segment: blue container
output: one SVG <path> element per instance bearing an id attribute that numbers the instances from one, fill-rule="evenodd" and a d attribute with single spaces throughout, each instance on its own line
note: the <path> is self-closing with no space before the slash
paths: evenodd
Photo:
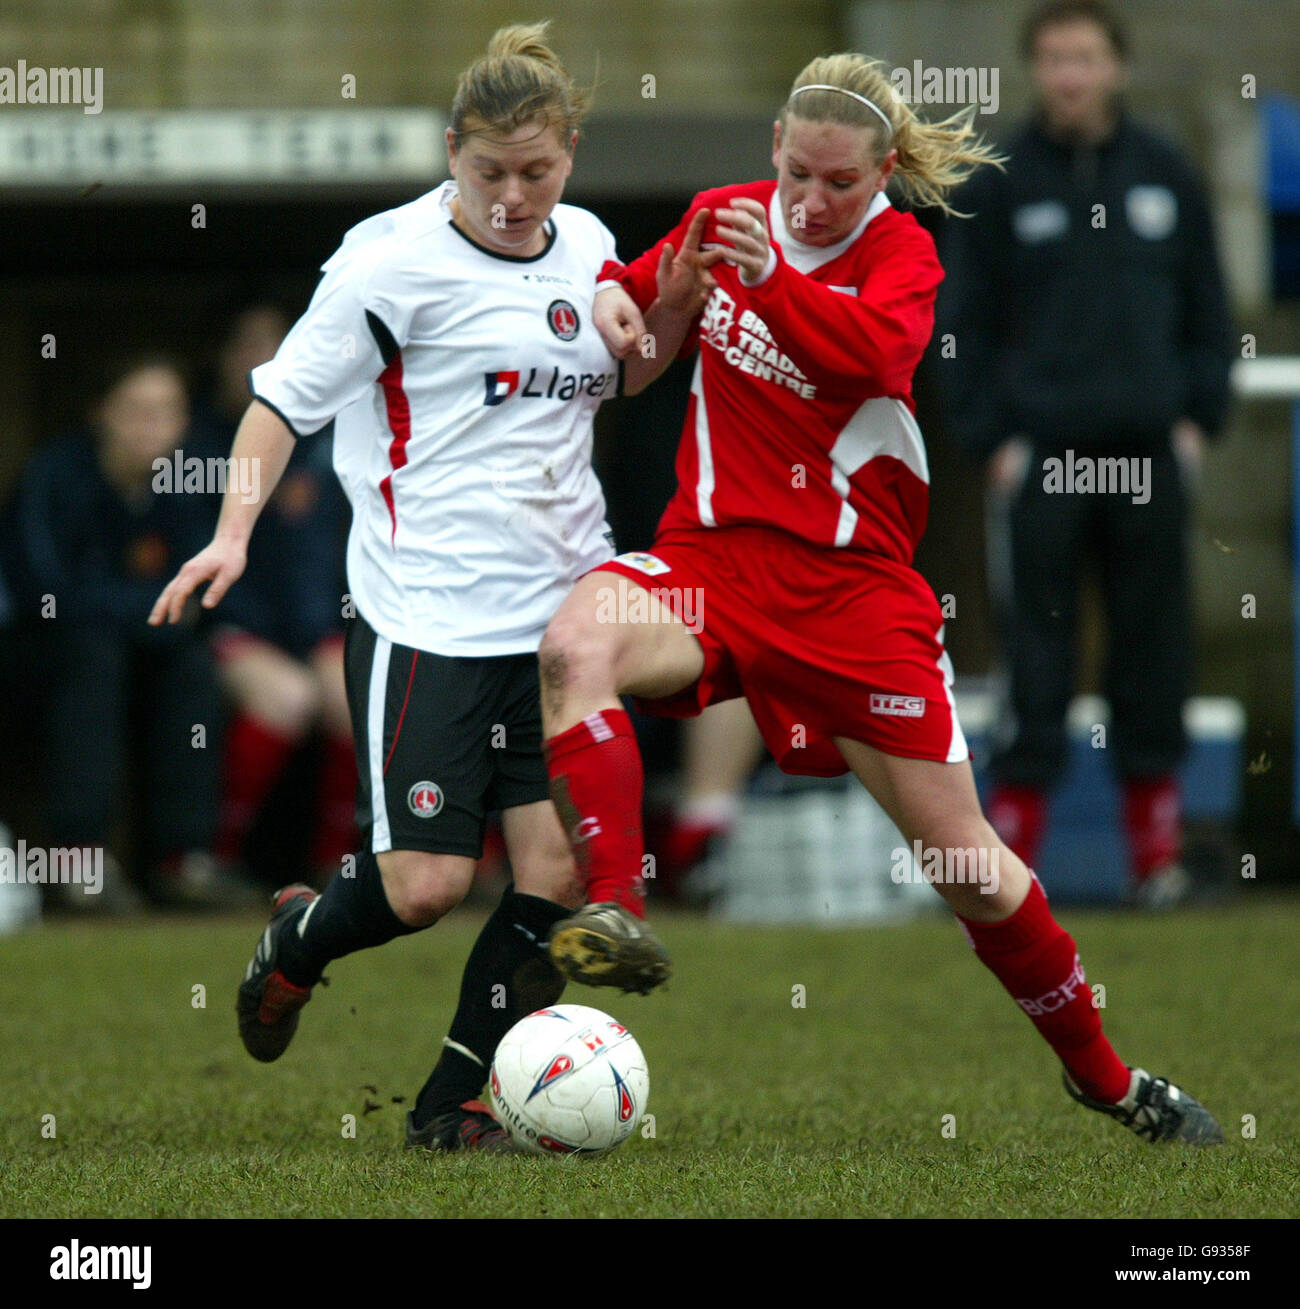
<path id="1" fill-rule="evenodd" d="M 1106 749 L 1092 746 L 1094 724 L 1108 724 L 1107 705 L 1097 697 L 1078 697 L 1070 708 L 1068 768 L 1049 805 L 1047 828 L 1036 871 L 1053 901 L 1112 903 L 1122 900 L 1128 885 L 1130 858 L 1122 823 L 1121 796 Z M 1190 822 L 1213 821 L 1231 827 L 1240 805 L 1243 770 L 1244 713 L 1238 701 L 1224 698 L 1200 698 L 1189 701 L 1184 712 L 1190 748 L 1179 774 L 1185 817 Z M 990 696 L 958 697 L 958 711 L 973 752 L 977 783 L 982 803 L 986 804 L 993 785 L 986 769 L 991 753 L 991 731 L 994 712 Z"/>

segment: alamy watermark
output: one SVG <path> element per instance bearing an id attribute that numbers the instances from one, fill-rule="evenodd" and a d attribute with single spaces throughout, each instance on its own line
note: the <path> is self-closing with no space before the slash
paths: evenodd
<path id="1" fill-rule="evenodd" d="M 704 597 L 702 588 L 678 587 L 661 587 L 645 588 L 638 586 L 619 588 L 601 587 L 597 592 L 596 622 L 601 623 L 662 623 L 679 619 L 693 635 L 699 635 L 703 630 Z"/>
<path id="2" fill-rule="evenodd" d="M 1151 457 L 1108 457 L 1076 456 L 1074 449 L 1066 449 L 1064 458 L 1053 456 L 1044 460 L 1043 490 L 1048 494 L 1111 494 L 1130 495 L 1133 504 L 1147 504 L 1151 497 Z"/>
<path id="3" fill-rule="evenodd" d="M 49 67 L 30 66 L 21 58 L 15 67 L 0 65 L 0 105 L 81 105 L 86 115 L 97 115 L 103 110 L 103 67 Z"/>
<path id="4" fill-rule="evenodd" d="M 909 66 L 897 66 L 889 76 L 895 96 L 908 104 L 978 104 L 982 114 L 997 113 L 999 105 L 999 67 L 926 66 L 919 58 Z"/>
<path id="5" fill-rule="evenodd" d="M 231 487 L 239 494 L 244 504 L 256 503 L 260 498 L 260 459 L 252 458 L 186 456 L 181 448 L 177 448 L 170 457 L 159 457 L 151 464 L 154 474 L 151 484 L 154 494 L 182 494 L 225 495 Z"/>
<path id="6" fill-rule="evenodd" d="M 148 1245 L 83 1245 L 74 1237 L 67 1246 L 59 1245 L 50 1249 L 50 1279 L 55 1280 L 129 1281 L 133 1289 L 149 1289 L 152 1283 L 151 1272 L 152 1247 Z"/>
<path id="7" fill-rule="evenodd" d="M 996 894 L 999 888 L 999 847 L 928 847 L 917 838 L 911 848 L 897 847 L 892 852 L 891 879 L 897 885 L 910 884 L 980 885 L 981 894 Z"/>
<path id="8" fill-rule="evenodd" d="M 86 895 L 99 894 L 103 887 L 105 855 L 104 847 L 62 847 L 56 848 L 28 847 L 24 840 L 19 840 L 14 848 L 0 847 L 0 884 L 59 885 L 81 885 Z"/>

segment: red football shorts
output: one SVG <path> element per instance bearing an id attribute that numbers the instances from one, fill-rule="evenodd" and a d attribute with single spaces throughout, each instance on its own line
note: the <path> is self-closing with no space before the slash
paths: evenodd
<path id="1" fill-rule="evenodd" d="M 706 655 L 703 673 L 693 685 L 668 698 L 635 701 L 644 713 L 675 717 L 695 716 L 712 703 L 745 695 L 769 751 L 786 773 L 836 777 L 848 769 L 832 738 L 860 740 L 890 755 L 949 762 L 963 762 L 970 754 L 952 702 L 952 666 L 942 644 L 942 615 L 930 586 L 913 568 L 862 552 L 818 547 L 780 530 L 755 525 L 671 532 L 659 538 L 649 552 L 622 555 L 593 571 L 614 571 L 649 591 L 696 634 Z M 622 621 L 647 621 L 653 610 L 630 597 Z"/>

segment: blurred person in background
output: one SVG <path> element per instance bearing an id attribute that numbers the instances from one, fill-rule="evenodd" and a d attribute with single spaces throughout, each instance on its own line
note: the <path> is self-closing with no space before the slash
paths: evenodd
<path id="1" fill-rule="evenodd" d="M 948 430 L 966 450 L 987 459 L 991 501 L 990 557 L 1009 556 L 1008 640 L 1014 739 L 994 761 L 990 819 L 1005 842 L 1033 867 L 1043 837 L 1048 793 L 1064 769 L 1066 712 L 1074 686 L 1081 567 L 1089 557 L 1097 564 L 1110 643 L 1104 690 L 1111 704 L 1111 755 L 1122 783 L 1124 821 L 1131 852 L 1131 900 L 1149 908 L 1176 903 L 1190 892 L 1190 878 L 1181 863 L 1181 801 L 1175 770 L 1186 746 L 1182 709 L 1191 689 L 1193 632 L 1187 541 L 1195 486 L 1206 444 L 1223 426 L 1228 399 L 1231 331 L 1207 199 L 1191 167 L 1171 145 L 1131 119 L 1122 106 L 1129 42 L 1112 9 L 1096 0 L 1055 0 L 1036 9 L 1024 27 L 1023 48 L 1038 97 L 1038 109 L 1008 142 L 1008 171 L 981 170 L 953 203 L 975 217 L 946 225 L 937 334 L 952 333 L 956 356 L 937 365 L 946 390 Z M 1120 492 L 1101 493 L 1085 482 L 1063 483 L 1065 471 L 1082 458 L 1097 473 L 1108 459 Z"/>
<path id="2" fill-rule="evenodd" d="M 332 425 L 298 442 L 285 472 L 262 513 L 243 577 L 226 601 L 213 640 L 218 676 L 233 710 L 227 730 L 216 851 L 222 860 L 237 861 L 254 821 L 296 751 L 315 733 L 319 743 L 318 792 L 309 857 L 316 885 L 322 886 L 356 847 L 355 796 L 357 777 L 344 675 L 344 547 L 350 511 L 332 467 Z M 274 307 L 258 304 L 238 314 L 221 345 L 213 390 L 197 404 L 188 447 L 203 458 L 230 456 L 238 424 L 250 402 L 249 373 L 274 356 L 289 327 L 284 315 Z M 222 497 L 209 496 L 209 532 L 214 534 Z"/>
<path id="3" fill-rule="evenodd" d="M 154 629 L 145 624 L 161 581 L 206 538 L 206 523 L 189 496 L 157 490 L 156 460 L 170 460 L 184 437 L 189 417 L 187 386 L 180 368 L 165 355 L 142 355 L 108 366 L 85 429 L 56 439 L 33 456 L 20 481 L 12 511 L 11 563 L 20 612 L 48 623 L 52 689 L 46 721 L 44 821 L 54 847 L 106 847 L 123 808 L 133 740 L 143 747 L 138 855 L 150 897 L 166 905 L 213 907 L 247 901 L 247 891 L 214 861 L 210 797 L 217 788 L 221 708 L 211 657 L 196 605 L 176 628 Z M 68 903 L 89 908 L 131 909 L 138 901 L 110 854 L 100 897 L 68 896 Z"/>
<path id="4" fill-rule="evenodd" d="M 14 497 L 8 495 L 0 512 L 0 682 L 12 696 L 16 688 L 20 696 L 24 688 L 13 678 L 23 655 L 11 643 L 21 625 L 18 599 L 14 591 L 14 579 L 19 571 Z M 39 919 L 41 907 L 40 887 L 0 880 L 0 935 L 10 934 Z M 4 808 L 0 810 L 0 851 L 15 848 L 15 837 L 5 821 L 12 801 L 7 792 L 4 796 Z"/>
<path id="5" fill-rule="evenodd" d="M 750 778 L 767 752 L 747 700 L 742 697 L 710 705 L 698 716 L 682 723 L 680 767 L 675 801 L 668 815 L 647 815 L 647 850 L 655 856 L 655 879 L 650 884 L 655 895 L 670 899 L 706 899 L 711 892 L 707 886 L 692 886 L 691 875 L 722 846 L 735 825 Z"/>

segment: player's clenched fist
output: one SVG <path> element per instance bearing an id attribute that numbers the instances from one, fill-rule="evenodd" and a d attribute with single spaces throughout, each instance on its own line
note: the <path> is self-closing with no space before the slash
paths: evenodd
<path id="1" fill-rule="evenodd" d="M 722 239 L 730 242 L 735 249 L 723 252 L 722 257 L 739 268 L 743 279 L 752 284 L 760 281 L 766 269 L 770 251 L 770 242 L 764 205 L 750 197 L 739 197 L 734 202 L 734 207 L 719 209 L 717 213 L 718 223 L 717 232 Z"/>
<path id="2" fill-rule="evenodd" d="M 597 292 L 593 301 L 593 323 L 611 354 L 618 359 L 626 359 L 636 348 L 646 332 L 645 324 L 640 310 L 630 296 L 620 286 L 609 286 Z"/>
<path id="3" fill-rule="evenodd" d="M 148 624 L 156 626 L 166 621 L 173 624 L 180 621 L 188 601 L 199 586 L 210 583 L 200 602 L 205 609 L 213 609 L 243 572 L 246 565 L 246 548 L 237 542 L 224 539 L 214 539 L 210 544 L 183 565 L 177 574 L 160 595 L 148 618 Z"/>

